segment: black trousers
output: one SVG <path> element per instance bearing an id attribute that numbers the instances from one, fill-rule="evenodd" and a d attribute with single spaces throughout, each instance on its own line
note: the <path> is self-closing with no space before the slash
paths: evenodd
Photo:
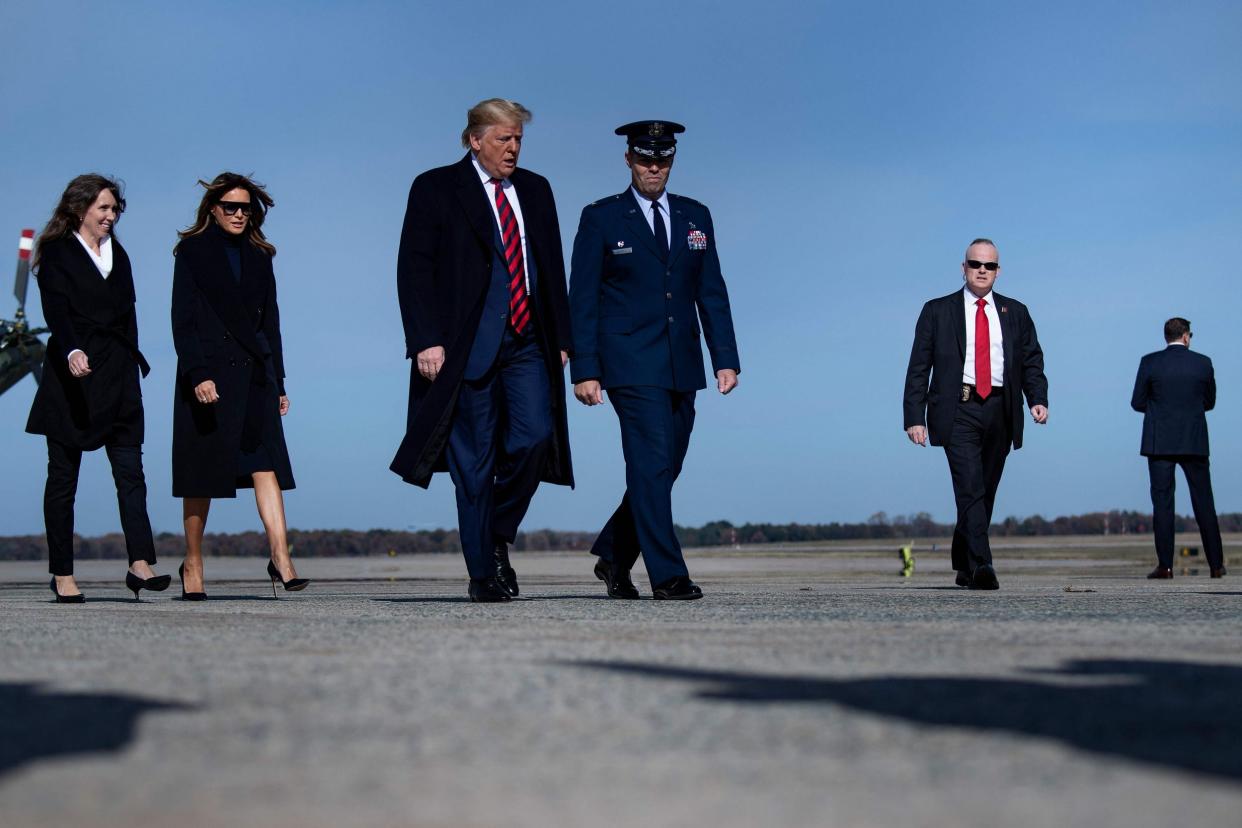
<path id="1" fill-rule="evenodd" d="M 74 506 L 82 455 L 83 451 L 48 438 L 48 470 L 44 500 L 45 529 L 49 553 L 49 572 L 54 575 L 65 576 L 73 574 L 73 552 Z M 105 450 L 110 462 L 117 493 L 118 506 L 130 565 L 139 560 L 154 564 L 156 560 L 152 531 L 146 507 L 147 492 L 142 465 L 142 451 L 139 445 L 106 445 Z"/>
<path id="2" fill-rule="evenodd" d="M 970 572 L 982 565 L 992 563 L 988 533 L 992 518 L 995 497 L 1011 445 L 1002 391 L 998 387 L 983 401 L 973 395 L 969 401 L 959 403 L 949 442 L 944 446 L 952 478 L 957 515 L 952 544 L 952 565 L 955 570 Z"/>
<path id="3" fill-rule="evenodd" d="M 1190 492 L 1193 511 L 1200 531 L 1205 556 L 1211 568 L 1220 568 L 1223 564 L 1223 548 L 1211 483 L 1208 456 L 1166 455 L 1148 456 L 1153 512 L 1153 525 L 1157 555 L 1161 566 L 1172 568 L 1174 549 L 1175 469 L 1180 465 L 1185 475 Z"/>

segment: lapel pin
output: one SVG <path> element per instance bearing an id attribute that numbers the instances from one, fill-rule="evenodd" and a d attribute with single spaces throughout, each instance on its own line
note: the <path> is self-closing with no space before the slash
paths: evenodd
<path id="1" fill-rule="evenodd" d="M 620 248 L 624 247 L 624 241 L 618 241 L 616 244 L 617 247 Z"/>

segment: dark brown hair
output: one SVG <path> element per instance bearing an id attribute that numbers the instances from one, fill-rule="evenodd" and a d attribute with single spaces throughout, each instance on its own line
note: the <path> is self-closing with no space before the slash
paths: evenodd
<path id="1" fill-rule="evenodd" d="M 1164 326 L 1164 335 L 1166 343 L 1170 343 L 1179 340 L 1185 335 L 1190 332 L 1190 322 L 1183 318 L 1176 317 L 1168 319 Z"/>
<path id="2" fill-rule="evenodd" d="M 261 229 L 267 210 L 274 206 L 274 202 L 262 185 L 243 175 L 230 172 L 222 172 L 209 183 L 200 179 L 197 183 L 206 189 L 198 208 L 195 223 L 178 234 L 181 240 L 203 234 L 214 220 L 211 214 L 211 209 L 222 200 L 223 196 L 234 189 L 244 189 L 250 194 L 252 211 L 243 234 L 253 245 L 271 256 L 275 256 L 277 250 L 266 238 Z M 174 248 L 175 255 L 180 242 Z"/>
<path id="3" fill-rule="evenodd" d="M 117 180 L 97 173 L 78 175 L 69 182 L 48 222 L 40 234 L 32 259 L 32 267 L 38 268 L 43 243 L 71 236 L 81 225 L 88 210 L 104 189 L 110 190 L 117 202 L 118 216 L 124 212 L 126 203 L 123 197 L 123 184 Z M 114 224 L 111 236 L 116 237 Z"/>

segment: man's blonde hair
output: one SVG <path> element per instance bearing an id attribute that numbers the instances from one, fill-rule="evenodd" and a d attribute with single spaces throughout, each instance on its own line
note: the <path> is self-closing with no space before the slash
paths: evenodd
<path id="1" fill-rule="evenodd" d="M 519 103 L 508 99 L 494 98 L 480 101 L 467 112 L 467 124 L 461 135 L 462 147 L 470 148 L 469 140 L 471 136 L 479 137 L 490 127 L 499 124 L 525 124 L 533 118 L 532 113 Z"/>

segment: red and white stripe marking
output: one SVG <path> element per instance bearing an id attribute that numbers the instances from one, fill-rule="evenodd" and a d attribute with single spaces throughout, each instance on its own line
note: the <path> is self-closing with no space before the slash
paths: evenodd
<path id="1" fill-rule="evenodd" d="M 19 259 L 24 260 L 30 259 L 33 247 L 34 229 L 23 229 L 19 243 Z"/>

